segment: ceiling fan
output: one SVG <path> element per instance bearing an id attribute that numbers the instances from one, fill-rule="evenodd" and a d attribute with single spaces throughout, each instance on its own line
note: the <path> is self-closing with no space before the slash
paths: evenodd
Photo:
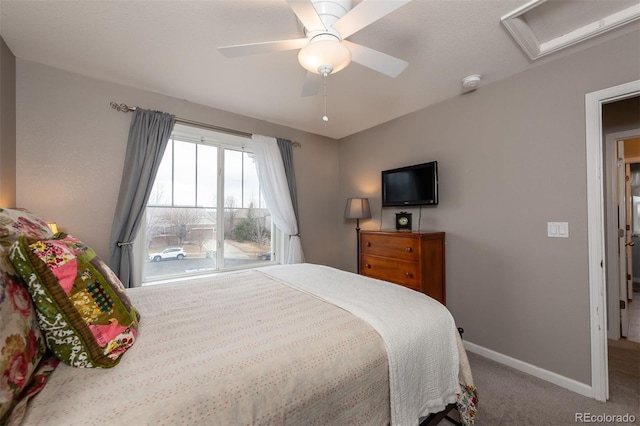
<path id="1" fill-rule="evenodd" d="M 344 69 L 352 61 L 391 77 L 397 77 L 408 66 L 408 62 L 345 39 L 365 27 L 401 7 L 412 0 L 363 0 L 352 9 L 352 0 L 286 0 L 289 5 L 304 27 L 305 37 L 296 39 L 262 42 L 221 47 L 217 49 L 228 58 L 263 53 L 300 49 L 298 57 L 299 63 L 308 71 L 304 81 L 302 96 L 315 95 L 318 90 L 319 80 L 314 74 L 326 76 Z"/>

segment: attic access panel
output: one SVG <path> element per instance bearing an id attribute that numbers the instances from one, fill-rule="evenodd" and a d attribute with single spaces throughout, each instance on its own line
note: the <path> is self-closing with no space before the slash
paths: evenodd
<path id="1" fill-rule="evenodd" d="M 501 18 L 502 23 L 529 57 L 533 60 L 640 19 L 640 4 L 635 0 L 603 1 L 533 0 Z"/>

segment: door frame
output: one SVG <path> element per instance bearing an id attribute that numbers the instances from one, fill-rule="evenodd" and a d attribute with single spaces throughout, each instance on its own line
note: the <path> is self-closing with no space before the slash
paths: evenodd
<path id="1" fill-rule="evenodd" d="M 591 358 L 591 379 L 592 397 L 600 401 L 606 401 L 609 393 L 608 374 L 606 287 L 605 236 L 603 170 L 603 148 L 602 105 L 635 96 L 640 95 L 640 79 L 631 82 L 585 94 L 586 134 L 587 200 L 588 256 L 590 310 Z"/>

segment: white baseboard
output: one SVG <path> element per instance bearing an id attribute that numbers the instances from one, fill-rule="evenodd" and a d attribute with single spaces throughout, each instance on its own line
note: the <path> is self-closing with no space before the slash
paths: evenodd
<path id="1" fill-rule="evenodd" d="M 552 383 L 587 397 L 592 398 L 593 394 L 591 386 L 566 377 L 511 357 L 483 347 L 465 340 L 464 345 L 466 350 L 531 375 Z"/>

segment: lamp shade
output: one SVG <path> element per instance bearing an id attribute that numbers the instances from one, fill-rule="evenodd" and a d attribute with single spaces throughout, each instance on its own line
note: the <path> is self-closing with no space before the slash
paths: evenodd
<path id="1" fill-rule="evenodd" d="M 348 198 L 346 206 L 344 216 L 347 219 L 356 219 L 371 218 L 371 214 L 370 209 L 368 198 Z"/>

